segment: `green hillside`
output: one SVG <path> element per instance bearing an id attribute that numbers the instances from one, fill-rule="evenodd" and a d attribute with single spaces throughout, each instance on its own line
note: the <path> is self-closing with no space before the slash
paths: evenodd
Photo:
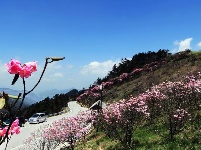
<path id="1" fill-rule="evenodd" d="M 113 81 L 111 82 L 117 81 L 110 86 L 104 88 L 102 95 L 102 100 L 107 103 L 115 101 L 119 101 L 121 99 L 126 98 L 131 95 L 136 96 L 150 88 L 151 86 L 156 85 L 165 81 L 177 81 L 181 80 L 185 76 L 190 74 L 194 74 L 198 73 L 201 69 L 201 51 L 193 52 L 189 50 L 184 51 L 179 53 L 173 54 L 168 53 L 168 50 L 159 50 L 158 52 L 152 52 L 142 53 L 134 55 L 132 60 L 126 60 L 121 62 L 116 69 L 117 71 L 119 68 L 119 72 L 115 76 L 111 77 L 114 71 L 114 68 L 105 78 L 101 79 L 97 79 L 94 83 L 100 85 L 101 83 L 108 82 Z M 96 100 L 100 99 L 100 97 L 94 97 L 89 94 L 80 99 L 80 103 L 88 107 L 92 105 Z M 124 73 L 128 73 L 128 75 L 128 77 L 121 81 L 118 81 L 119 77 Z M 140 59 L 130 67 L 131 62 L 135 59 L 137 55 L 137 58 L 140 54 L 143 57 Z M 133 75 L 129 75 L 133 71 L 138 70 L 140 69 L 143 71 L 138 72 Z M 162 51 L 163 57 L 159 57 L 157 58 L 155 54 L 160 53 Z M 80 93 L 84 93 L 88 89 L 84 89 L 86 90 L 80 91 Z M 97 90 L 97 95 L 101 92 Z M 92 87 L 89 87 L 89 90 L 92 89 Z M 152 59 L 153 56 L 156 59 Z"/>
<path id="2" fill-rule="evenodd" d="M 196 74 L 201 71 L 201 51 L 199 52 L 192 52 L 181 55 L 179 54 L 172 55 L 167 57 L 167 61 L 162 64 L 157 68 L 153 69 L 153 71 L 149 71 L 147 72 L 145 71 L 140 74 L 139 77 L 134 77 L 124 81 L 116 86 L 112 87 L 109 89 L 105 89 L 103 99 L 105 102 L 117 101 L 120 99 L 125 98 L 130 95 L 137 95 L 147 90 L 150 86 L 155 85 L 167 80 L 170 81 L 177 81 L 181 80 L 185 76 L 191 74 Z"/>

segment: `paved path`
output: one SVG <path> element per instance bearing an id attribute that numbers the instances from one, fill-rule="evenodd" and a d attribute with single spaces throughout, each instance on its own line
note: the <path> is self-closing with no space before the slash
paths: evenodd
<path id="1" fill-rule="evenodd" d="M 45 125 L 50 124 L 56 120 L 60 119 L 64 117 L 71 117 L 76 115 L 81 111 L 87 110 L 87 108 L 84 108 L 80 106 L 80 105 L 75 102 L 77 101 L 73 101 L 68 103 L 70 109 L 71 109 L 69 113 L 66 113 L 61 115 L 55 116 L 48 118 L 47 122 L 42 123 L 38 124 L 32 124 L 26 123 L 24 127 L 21 128 L 21 133 L 17 135 L 15 134 L 14 134 L 9 142 L 6 150 L 18 150 L 24 146 L 23 142 L 29 137 L 30 137 L 32 132 L 38 129 L 42 126 Z M 5 150 L 6 143 L 5 142 L 1 145 L 0 146 L 0 150 Z"/>

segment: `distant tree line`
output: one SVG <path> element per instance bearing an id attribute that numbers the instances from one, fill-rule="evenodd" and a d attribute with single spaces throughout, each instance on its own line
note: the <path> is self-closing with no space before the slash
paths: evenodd
<path id="1" fill-rule="evenodd" d="M 35 113 L 40 112 L 44 112 L 48 114 L 52 114 L 57 113 L 61 111 L 68 106 L 68 102 L 70 101 L 74 101 L 78 95 L 78 93 L 79 93 L 77 89 L 74 89 L 65 94 L 57 94 L 51 98 L 47 97 L 43 100 L 31 105 L 30 106 L 25 108 L 21 111 L 21 115 L 25 117 L 25 118 L 29 118 L 31 116 Z"/>
<path id="2" fill-rule="evenodd" d="M 135 69 L 143 67 L 145 64 L 149 64 L 155 61 L 160 61 L 167 57 L 171 55 L 172 54 L 168 52 L 170 51 L 165 49 L 161 49 L 156 52 L 151 52 L 151 51 L 139 53 L 134 55 L 131 60 L 130 60 L 126 58 L 122 58 L 120 63 L 119 64 L 115 64 L 112 69 L 108 74 L 107 76 L 102 79 L 98 78 L 96 81 L 97 84 L 108 81 L 108 80 L 119 76 L 123 73 L 130 73 Z"/>

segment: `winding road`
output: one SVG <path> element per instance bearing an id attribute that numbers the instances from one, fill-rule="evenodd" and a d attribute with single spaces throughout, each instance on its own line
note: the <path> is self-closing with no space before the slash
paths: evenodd
<path id="1" fill-rule="evenodd" d="M 21 127 L 21 131 L 20 134 L 16 135 L 17 134 L 12 135 L 12 137 L 9 142 L 7 146 L 6 150 L 20 150 L 24 145 L 24 140 L 25 140 L 31 136 L 31 133 L 43 126 L 49 124 L 53 123 L 55 121 L 64 117 L 71 117 L 76 115 L 80 112 L 88 109 L 86 108 L 84 108 L 79 105 L 76 101 L 71 101 L 73 102 L 69 102 L 68 105 L 70 109 L 70 112 L 61 115 L 50 117 L 48 118 L 47 122 L 42 123 L 38 124 L 32 124 L 26 123 L 24 127 Z M 0 146 L 0 150 L 5 150 L 6 144 L 6 142 L 5 142 L 1 145 Z"/>

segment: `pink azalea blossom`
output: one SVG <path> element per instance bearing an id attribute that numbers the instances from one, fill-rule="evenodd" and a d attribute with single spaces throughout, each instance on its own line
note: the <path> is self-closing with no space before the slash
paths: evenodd
<path id="1" fill-rule="evenodd" d="M 24 64 L 24 66 L 28 67 L 29 68 L 31 72 L 33 72 L 37 71 L 37 65 L 36 61 L 32 62 L 29 62 Z"/>
<path id="2" fill-rule="evenodd" d="M 20 77 L 22 78 L 26 77 L 24 78 L 29 78 L 27 77 L 31 76 L 31 72 L 32 74 L 31 69 L 33 69 L 29 66 L 24 65 L 22 69 L 19 73 Z"/>
<path id="3" fill-rule="evenodd" d="M 19 121 L 17 118 L 12 124 L 10 127 L 9 132 L 8 130 L 8 135 L 11 134 L 11 135 L 14 134 L 19 134 L 20 132 L 20 126 L 17 125 L 19 125 Z M 9 127 L 4 127 L 6 128 L 1 129 L 3 128 L 0 128 L 0 136 L 3 137 L 6 135 L 8 128 Z"/>
<path id="4" fill-rule="evenodd" d="M 21 64 L 18 60 L 11 59 L 11 62 L 7 63 L 6 66 L 8 70 L 9 73 L 11 74 L 15 74 L 19 73 L 22 69 Z"/>
<path id="5" fill-rule="evenodd" d="M 24 78 L 29 78 L 27 77 L 31 76 L 32 72 L 38 71 L 37 70 L 37 65 L 36 61 L 32 62 L 25 63 L 24 65 L 20 65 L 22 64 L 17 60 L 11 59 L 11 62 L 7 64 L 6 65 L 7 68 L 9 73 L 12 74 L 18 74 L 18 72 L 21 78 L 22 78 L 26 77 Z"/>

